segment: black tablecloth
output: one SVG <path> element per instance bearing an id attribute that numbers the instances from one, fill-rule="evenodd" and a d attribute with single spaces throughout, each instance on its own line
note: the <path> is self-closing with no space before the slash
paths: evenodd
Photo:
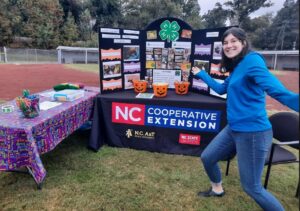
<path id="1" fill-rule="evenodd" d="M 178 95 L 172 90 L 168 90 L 167 97 L 163 98 L 141 99 L 136 97 L 137 94 L 131 90 L 107 94 L 101 94 L 96 97 L 91 135 L 89 142 L 89 147 L 97 151 L 103 144 L 107 144 L 111 146 L 125 147 L 156 152 L 190 155 L 199 156 L 203 150 L 215 136 L 226 124 L 226 101 L 218 98 L 194 93 L 189 93 L 186 95 Z M 216 127 L 207 128 L 210 122 Z M 202 122 L 201 118 L 205 119 L 205 117 L 210 120 Z M 137 122 L 130 121 L 135 119 Z"/>

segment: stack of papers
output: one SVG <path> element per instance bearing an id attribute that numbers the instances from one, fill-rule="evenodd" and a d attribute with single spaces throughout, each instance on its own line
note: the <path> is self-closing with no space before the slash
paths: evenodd
<path id="1" fill-rule="evenodd" d="M 80 98 L 84 96 L 84 90 L 76 90 L 70 89 L 66 89 L 64 90 L 58 91 L 54 93 L 52 98 L 53 100 L 62 102 L 69 101 L 73 101 Z"/>

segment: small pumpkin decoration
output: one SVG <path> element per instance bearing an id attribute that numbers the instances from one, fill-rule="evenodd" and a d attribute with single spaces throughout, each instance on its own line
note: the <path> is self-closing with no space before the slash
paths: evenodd
<path id="1" fill-rule="evenodd" d="M 174 82 L 175 88 L 175 90 L 176 94 L 180 95 L 184 95 L 188 93 L 188 89 L 189 89 L 190 82 L 184 81 L 178 82 L 180 81 L 176 81 Z"/>
<path id="2" fill-rule="evenodd" d="M 148 82 L 144 80 L 133 80 L 134 91 L 138 93 L 142 93 L 146 92 L 147 88 L 147 86 Z"/>
<path id="3" fill-rule="evenodd" d="M 159 97 L 165 97 L 167 94 L 168 87 L 168 83 L 155 83 L 151 84 L 153 85 L 154 96 Z"/>

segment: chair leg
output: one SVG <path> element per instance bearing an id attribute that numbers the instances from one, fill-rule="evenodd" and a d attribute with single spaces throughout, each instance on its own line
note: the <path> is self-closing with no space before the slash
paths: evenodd
<path id="1" fill-rule="evenodd" d="M 227 162 L 226 172 L 226 176 L 228 176 L 230 163 L 230 159 L 228 159 Z"/>
<path id="2" fill-rule="evenodd" d="M 274 154 L 275 146 L 276 145 L 272 144 L 270 155 L 268 164 L 267 171 L 265 179 L 264 188 L 267 189 L 268 182 L 271 168 L 272 164 L 273 154 Z"/>
<path id="3" fill-rule="evenodd" d="M 298 184 L 295 196 L 297 198 L 299 198 L 299 182 L 298 180 Z"/>

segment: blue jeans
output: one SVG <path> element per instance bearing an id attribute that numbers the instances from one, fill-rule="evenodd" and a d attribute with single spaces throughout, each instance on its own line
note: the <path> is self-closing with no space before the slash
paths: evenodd
<path id="1" fill-rule="evenodd" d="M 266 157 L 271 145 L 273 136 L 272 129 L 259 132 L 242 132 L 232 131 L 227 125 L 211 142 L 202 153 L 201 158 L 206 171 L 212 183 L 219 183 L 222 181 L 221 172 L 217 162 L 221 160 L 226 160 L 229 155 L 236 152 L 241 184 L 245 192 L 251 197 L 265 210 L 275 211 L 284 209 L 278 200 L 262 186 L 261 179 L 263 171 L 265 160 Z"/>

